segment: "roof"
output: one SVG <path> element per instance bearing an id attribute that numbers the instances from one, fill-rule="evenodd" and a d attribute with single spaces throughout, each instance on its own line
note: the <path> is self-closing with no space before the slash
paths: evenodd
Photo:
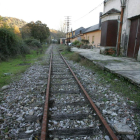
<path id="1" fill-rule="evenodd" d="M 81 27 L 79 28 L 75 30 L 74 29 L 75 35 L 72 34 L 72 37 L 74 37 L 80 34 L 80 30 L 82 34 L 85 30 L 85 28 L 83 27 Z M 73 33 L 73 32 L 72 31 L 72 33 Z"/>
<path id="2" fill-rule="evenodd" d="M 84 33 L 92 32 L 93 31 L 101 29 L 99 28 L 99 24 L 95 24 L 97 25 L 94 25 L 90 27 L 87 28 Z"/>
<path id="3" fill-rule="evenodd" d="M 86 29 L 83 27 L 81 27 L 75 30 L 75 35 L 76 37 L 79 33 L 80 35 L 80 30 L 81 32 Z"/>
<path id="4" fill-rule="evenodd" d="M 114 8 L 108 11 L 102 15 L 101 16 L 101 17 L 105 15 L 112 14 L 120 13 L 122 12 L 118 10 Z"/>

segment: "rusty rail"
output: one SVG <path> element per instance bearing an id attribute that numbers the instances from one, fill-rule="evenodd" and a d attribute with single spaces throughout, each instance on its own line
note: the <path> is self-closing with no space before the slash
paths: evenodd
<path id="1" fill-rule="evenodd" d="M 114 140 L 118 140 L 118 139 L 108 124 L 100 112 L 96 106 L 93 102 L 92 100 L 82 85 L 72 70 L 62 55 L 60 54 L 63 60 L 68 67 L 72 74 L 76 80 L 78 84 L 83 91 L 90 104 L 94 109 L 94 110 L 98 116 L 103 125 L 104 125 L 105 129 L 109 135 L 110 139 Z M 42 125 L 41 136 L 41 140 L 46 140 L 46 139 L 48 135 L 47 129 L 48 127 L 48 118 L 49 102 L 49 95 L 50 85 L 51 73 L 52 63 L 51 65 L 52 61 L 52 54 L 51 52 L 50 64 L 48 77 L 48 81 L 47 85 L 45 102 L 44 109 L 43 118 Z"/>
<path id="2" fill-rule="evenodd" d="M 72 70 L 62 55 L 60 54 L 66 64 L 70 70 L 77 82 L 79 86 L 80 86 L 84 93 L 86 97 L 90 103 L 91 105 L 94 109 L 100 120 L 104 126 L 109 135 L 112 140 L 118 140 L 118 139 L 108 124 L 100 112 L 96 106 L 93 102 L 92 100 L 82 85 Z"/>
<path id="3" fill-rule="evenodd" d="M 48 105 L 49 101 L 49 95 L 50 85 L 51 71 L 52 63 L 51 65 L 52 59 L 52 54 L 51 52 L 50 64 L 48 78 L 47 86 L 46 93 L 45 103 L 44 107 L 43 118 L 42 125 L 41 136 L 41 140 L 46 140 L 47 134 L 47 129 L 48 125 L 47 124 L 48 120 L 48 116 L 49 104 Z"/>

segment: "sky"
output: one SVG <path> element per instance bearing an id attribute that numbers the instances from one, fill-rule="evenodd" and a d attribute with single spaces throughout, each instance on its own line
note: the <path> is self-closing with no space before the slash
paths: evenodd
<path id="1" fill-rule="evenodd" d="M 99 13 L 104 11 L 103 10 L 103 4 L 100 4 L 105 0 L 0 0 L 0 15 L 5 17 L 12 17 L 16 18 L 21 19 L 27 22 L 35 21 L 39 20 L 46 24 L 50 29 L 54 29 L 59 30 L 62 25 L 64 24 L 65 20 L 65 16 L 70 16 L 71 18 L 71 22 L 70 29 L 74 30 L 80 27 L 83 27 L 88 28 L 86 27 L 92 26 L 99 23 Z M 94 10 L 92 9 L 97 8 Z M 95 7 L 99 6 L 98 7 L 98 8 Z"/>

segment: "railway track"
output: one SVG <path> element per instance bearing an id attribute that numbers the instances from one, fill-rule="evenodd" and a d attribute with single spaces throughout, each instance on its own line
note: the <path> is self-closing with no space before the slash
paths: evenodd
<path id="1" fill-rule="evenodd" d="M 73 72 L 67 63 L 65 59 L 61 56 L 56 47 L 53 47 L 51 56 L 50 61 L 50 68 L 49 72 L 47 88 L 46 93 L 46 99 L 44 107 L 44 112 L 42 124 L 41 139 L 42 140 L 69 140 L 67 139 L 76 140 L 87 140 L 104 139 L 109 135 L 110 139 L 117 140 L 117 138 L 95 105 Z"/>

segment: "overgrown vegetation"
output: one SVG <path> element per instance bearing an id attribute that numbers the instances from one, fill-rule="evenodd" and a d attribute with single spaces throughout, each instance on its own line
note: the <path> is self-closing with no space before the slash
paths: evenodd
<path id="1" fill-rule="evenodd" d="M 43 42 L 49 37 L 50 33 L 49 29 L 45 23 L 44 25 L 41 21 L 37 21 L 35 22 L 31 22 L 27 24 L 22 28 L 21 32 L 23 39 L 25 39 L 33 37 L 33 38 L 38 40 L 42 43 Z"/>
<path id="2" fill-rule="evenodd" d="M 22 32 L 20 32 L 19 28 L 11 27 L 4 21 L 2 17 L 0 17 L 0 87 L 8 83 L 15 75 L 25 71 L 28 66 L 34 62 L 36 58 L 40 57 L 46 49 L 46 41 L 49 35 L 49 29 L 45 23 L 44 25 L 41 21 L 33 22 L 32 22 L 24 26 L 25 27 L 26 26 L 27 27 L 25 31 L 25 28 L 21 29 Z M 21 35 L 24 34 L 24 37 Z"/>
<path id="3" fill-rule="evenodd" d="M 18 79 L 20 75 L 20 73 L 22 73 L 35 62 L 38 60 L 41 60 L 44 55 L 45 52 L 47 48 L 47 45 L 43 45 L 42 52 L 38 52 L 38 54 L 36 50 L 31 50 L 31 53 L 30 54 L 26 54 L 24 57 L 20 55 L 13 59 L 9 59 L 8 61 L 4 61 L 0 63 L 0 88 L 5 85 L 10 83 L 13 78 L 16 79 L 14 78 Z"/>
<path id="4" fill-rule="evenodd" d="M 74 53 L 74 52 L 67 51 L 67 49 L 63 49 L 63 50 L 62 54 L 67 57 L 67 58 L 76 62 L 78 62 L 83 66 L 92 70 L 98 75 L 98 82 L 104 86 L 107 84 L 110 85 L 110 90 L 114 91 L 115 92 L 119 93 L 119 94 L 127 97 L 128 103 L 132 100 L 133 101 L 137 104 L 140 109 L 140 88 L 135 85 L 131 84 L 130 82 L 126 80 L 122 77 L 118 77 L 118 76 L 107 71 L 101 70 L 98 66 L 94 65 L 92 61 L 86 59 L 81 57 L 80 56 L 78 53 Z M 60 45 L 59 47 L 61 48 L 66 47 L 68 46 L 66 46 Z"/>
<path id="5" fill-rule="evenodd" d="M 85 45 L 89 44 L 89 40 L 84 39 L 80 40 L 82 41 L 84 45 Z"/>
<path id="6" fill-rule="evenodd" d="M 2 22 L 6 23 L 9 27 L 13 27 L 12 28 L 16 26 L 16 27 L 21 28 L 25 25 L 28 24 L 23 20 L 11 17 L 4 17 L 0 16 L 0 17 L 2 20 Z"/>
<path id="7" fill-rule="evenodd" d="M 3 61 L 10 57 L 15 56 L 18 54 L 24 54 L 22 53 L 26 54 L 30 52 L 23 40 L 17 35 L 14 32 L 12 28 L 6 28 L 2 27 L 1 29 L 0 27 L 0 61 Z"/>
<path id="8" fill-rule="evenodd" d="M 9 59 L 10 58 L 16 57 L 16 56 L 20 55 L 24 57 L 26 54 L 30 54 L 32 52 L 31 50 L 39 50 L 42 48 L 42 44 L 40 44 L 47 40 L 47 39 L 49 35 L 50 34 L 49 29 L 46 24 L 44 24 L 40 21 L 34 22 L 36 23 L 32 22 L 27 24 L 23 27 L 22 26 L 21 33 L 18 27 L 12 27 L 8 26 L 7 21 L 9 21 L 9 19 L 4 20 L 3 17 L 0 17 L 0 61 L 5 61 Z"/>

